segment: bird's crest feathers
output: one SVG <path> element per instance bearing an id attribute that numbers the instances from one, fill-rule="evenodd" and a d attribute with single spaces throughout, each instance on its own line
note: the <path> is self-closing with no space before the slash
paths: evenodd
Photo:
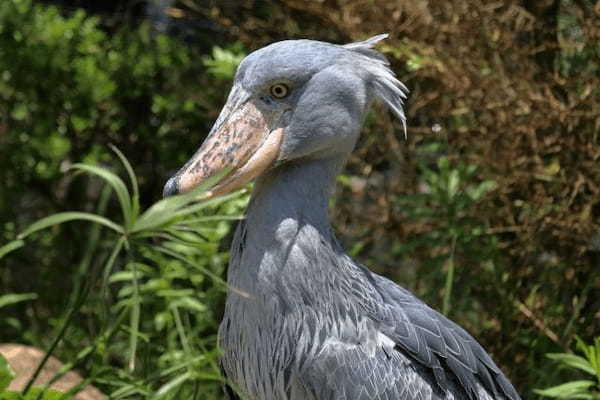
<path id="1" fill-rule="evenodd" d="M 388 34 L 380 34 L 360 42 L 351 43 L 341 46 L 347 49 L 360 54 L 363 67 L 370 75 L 373 90 L 376 97 L 390 108 L 393 113 L 401 120 L 403 127 L 405 138 L 406 136 L 406 119 L 403 107 L 404 100 L 408 91 L 405 85 L 397 79 L 394 73 L 389 67 L 389 62 L 384 55 L 373 49 L 374 45 L 388 37 Z"/>

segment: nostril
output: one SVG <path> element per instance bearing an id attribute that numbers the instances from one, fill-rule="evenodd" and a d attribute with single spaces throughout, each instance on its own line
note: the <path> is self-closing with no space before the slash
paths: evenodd
<path id="1" fill-rule="evenodd" d="M 174 176 L 169 179 L 165 185 L 163 191 L 163 197 L 166 197 L 178 194 L 179 192 L 178 185 L 178 181 L 177 177 Z"/>

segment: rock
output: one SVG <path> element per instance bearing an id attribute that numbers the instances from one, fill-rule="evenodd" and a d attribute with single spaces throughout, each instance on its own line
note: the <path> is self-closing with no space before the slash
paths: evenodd
<path id="1" fill-rule="evenodd" d="M 15 391 L 21 391 L 25 386 L 45 354 L 45 352 L 34 347 L 18 344 L 5 343 L 0 345 L 0 353 L 7 361 L 16 374 L 16 376 L 9 385 L 8 390 Z M 56 357 L 50 357 L 44 366 L 38 377 L 35 381 L 33 386 L 42 386 L 51 379 L 64 366 Z M 64 392 L 79 384 L 84 379 L 74 371 L 69 371 L 56 382 L 49 387 L 53 389 Z M 92 385 L 88 385 L 75 395 L 74 399 L 81 400 L 104 400 L 108 398 L 105 395 Z"/>

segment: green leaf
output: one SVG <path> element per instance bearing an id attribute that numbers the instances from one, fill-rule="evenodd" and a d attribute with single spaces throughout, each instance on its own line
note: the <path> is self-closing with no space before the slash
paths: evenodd
<path id="1" fill-rule="evenodd" d="M 173 304 L 177 307 L 186 308 L 192 311 L 192 312 L 203 313 L 207 312 L 207 306 L 203 304 L 195 298 L 189 296 L 185 296 L 176 300 Z"/>
<path id="2" fill-rule="evenodd" d="M 23 397 L 21 393 L 19 392 L 9 391 L 5 391 L 7 392 L 0 392 L 0 400 L 23 400 Z"/>
<path id="3" fill-rule="evenodd" d="M 23 239 L 33 233 L 46 228 L 66 222 L 76 220 L 85 220 L 97 223 L 105 226 L 119 233 L 123 233 L 123 228 L 106 218 L 98 215 L 84 212 L 62 212 L 41 219 L 35 222 L 18 235 L 19 239 Z"/>
<path id="4" fill-rule="evenodd" d="M 550 353 L 546 356 L 551 359 L 556 360 L 566 365 L 582 370 L 595 376 L 596 372 L 592 365 L 584 358 L 573 354 L 561 353 Z"/>
<path id="5" fill-rule="evenodd" d="M 65 398 L 64 393 L 51 389 L 45 389 L 38 387 L 34 387 L 26 393 L 28 394 L 24 396 L 23 400 L 60 400 Z"/>
<path id="6" fill-rule="evenodd" d="M 130 331 L 129 356 L 129 367 L 130 371 L 134 371 L 136 358 L 138 335 L 140 326 L 141 300 L 139 293 L 137 267 L 137 263 L 129 263 L 133 274 L 133 282 L 134 292 L 132 297 L 133 303 L 131 307 L 130 320 Z"/>
<path id="7" fill-rule="evenodd" d="M 229 194 L 217 197 L 212 198 L 204 201 L 192 204 L 175 212 L 175 217 L 182 217 L 187 215 L 192 214 L 209 207 L 213 207 L 226 202 L 232 199 L 240 196 L 245 191 L 240 190 Z"/>
<path id="8" fill-rule="evenodd" d="M 207 189 L 211 187 L 216 183 L 232 169 L 228 168 L 207 180 L 197 188 L 187 193 L 166 198 L 159 201 L 146 210 L 135 223 L 130 232 L 140 232 L 146 230 L 154 230 L 160 227 L 176 220 L 176 218 L 187 214 L 181 209 L 190 204 L 197 201 Z M 212 200 L 199 203 L 204 204 L 210 202 L 222 202 L 231 197 L 231 195 L 213 198 Z M 238 195 L 240 191 L 234 193 Z"/>
<path id="9" fill-rule="evenodd" d="M 0 296 L 0 308 L 13 304 L 24 301 L 37 299 L 38 295 L 35 293 L 24 293 L 22 294 L 9 294 Z"/>
<path id="10" fill-rule="evenodd" d="M 108 146 L 116 153 L 127 172 L 131 183 L 133 195 L 132 198 L 132 210 L 133 218 L 137 217 L 140 208 L 139 203 L 139 188 L 136 176 L 131 165 L 127 159 L 119 149 L 116 146 L 110 145 Z"/>
<path id="11" fill-rule="evenodd" d="M 185 219 L 185 224 L 182 224 L 182 226 L 190 226 L 199 223 L 203 223 L 219 221 L 237 221 L 245 219 L 244 215 L 210 215 L 212 216 L 207 216 L 195 218 Z M 178 226 L 180 225 L 175 225 Z"/>
<path id="12" fill-rule="evenodd" d="M 24 241 L 22 240 L 14 240 L 5 245 L 1 247 L 0 248 L 0 259 L 1 259 L 7 254 L 20 248 L 24 246 Z"/>
<path id="13" fill-rule="evenodd" d="M 232 48 L 228 49 L 223 49 L 217 46 L 214 46 L 212 52 L 212 58 L 204 58 L 204 64 L 208 69 L 211 74 L 220 79 L 227 80 L 232 79 L 235 73 L 237 67 L 244 57 L 245 54 Z"/>
<path id="14" fill-rule="evenodd" d="M 594 386 L 595 382 L 588 380 L 579 380 L 570 382 L 542 390 L 536 389 L 535 392 L 541 395 L 549 397 L 558 398 L 573 398 L 574 395 L 582 394 L 586 394 L 586 390 Z"/>
<path id="15" fill-rule="evenodd" d="M 441 157 L 438 161 L 438 167 L 441 171 L 445 171 L 449 170 L 450 166 L 450 162 L 448 158 L 446 157 Z"/>
<path id="16" fill-rule="evenodd" d="M 133 279 L 134 275 L 132 271 L 120 271 L 111 274 L 109 279 L 108 282 L 111 283 L 125 281 L 129 281 Z"/>
<path id="17" fill-rule="evenodd" d="M 10 366 L 5 358 L 0 354 L 0 392 L 4 391 L 9 385 L 12 380 L 16 375 Z"/>
<path id="18" fill-rule="evenodd" d="M 600 380 L 600 342 L 596 340 L 596 347 L 592 345 L 588 345 L 580 338 L 576 336 L 577 346 L 584 354 L 591 367 L 595 371 L 591 374 L 598 376 Z"/>
<path id="19" fill-rule="evenodd" d="M 460 179 L 458 170 L 454 169 L 450 173 L 448 180 L 448 195 L 451 200 L 454 196 L 455 196 L 458 191 L 459 187 Z"/>
<path id="20" fill-rule="evenodd" d="M 132 209 L 132 203 L 130 195 L 123 181 L 117 175 L 106 169 L 91 165 L 79 163 L 75 163 L 71 168 L 83 171 L 98 176 L 107 182 L 114 189 L 120 204 L 124 219 L 124 223 L 127 228 L 131 227 L 133 210 Z"/>
<path id="21" fill-rule="evenodd" d="M 126 242 L 125 236 L 121 236 L 118 240 L 113 249 L 104 267 L 103 276 L 103 287 L 105 291 L 107 287 L 107 283 L 113 268 L 115 262 L 122 249 Z"/>
<path id="22" fill-rule="evenodd" d="M 172 220 L 174 212 L 189 203 L 193 201 L 196 196 L 194 192 L 170 197 L 159 201 L 146 210 L 135 223 L 131 231 L 134 232 L 140 232 L 146 230 L 152 230 L 156 229 Z"/>
<path id="23" fill-rule="evenodd" d="M 168 382 L 161 386 L 154 396 L 151 398 L 158 399 L 163 397 L 175 389 L 180 386 L 187 380 L 191 378 L 191 372 L 187 372 L 178 376 L 177 376 Z"/>

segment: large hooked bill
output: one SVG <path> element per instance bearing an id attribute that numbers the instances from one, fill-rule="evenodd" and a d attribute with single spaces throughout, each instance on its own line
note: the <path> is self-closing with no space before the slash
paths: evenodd
<path id="1" fill-rule="evenodd" d="M 172 177 L 167 181 L 162 195 L 167 196 L 189 192 L 207 180 L 230 169 L 203 197 L 210 197 L 222 195 L 240 188 L 258 176 L 267 169 L 277 160 L 283 136 L 283 128 L 270 129 L 275 124 L 278 116 L 261 109 L 259 105 L 243 89 L 234 87 L 222 111 L 211 132 L 195 155 Z"/>

